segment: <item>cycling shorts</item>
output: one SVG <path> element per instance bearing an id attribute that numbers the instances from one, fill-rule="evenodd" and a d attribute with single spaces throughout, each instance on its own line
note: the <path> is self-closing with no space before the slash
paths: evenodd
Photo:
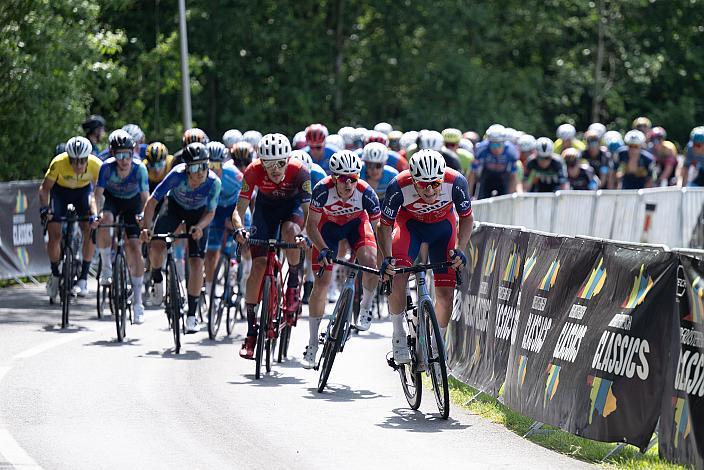
<path id="1" fill-rule="evenodd" d="M 103 212 L 111 212 L 115 218 L 122 215 L 122 222 L 129 225 L 125 229 L 128 238 L 138 238 L 140 230 L 136 217 L 136 215 L 141 213 L 143 208 L 140 195 L 138 194 L 132 198 L 126 199 L 118 198 L 107 192 L 104 192 L 105 201 L 103 207 Z"/>
<path id="2" fill-rule="evenodd" d="M 252 224 L 250 230 L 250 237 L 254 239 L 261 239 L 265 240 L 278 238 L 279 232 L 279 225 L 285 222 L 291 222 L 299 226 L 302 230 L 304 226 L 304 214 L 299 200 L 278 200 L 275 204 L 265 203 L 259 198 L 256 199 L 254 211 L 252 217 Z M 266 256 L 267 247 L 251 246 L 250 251 L 253 258 Z"/>
<path id="3" fill-rule="evenodd" d="M 226 207 L 218 206 L 215 212 L 215 215 L 209 227 L 209 232 L 207 246 L 207 251 L 218 251 L 221 249 L 226 226 L 226 221 L 231 217 L 234 210 L 236 210 L 236 204 Z M 228 237 L 228 246 L 233 236 L 230 234 Z"/>
<path id="4" fill-rule="evenodd" d="M 90 196 L 92 192 L 92 186 L 88 185 L 81 188 L 72 189 L 63 187 L 55 184 L 51 190 L 51 209 L 55 217 L 65 217 L 68 205 L 73 204 L 76 209 L 78 216 L 87 216 L 91 214 L 90 201 Z"/>
<path id="5" fill-rule="evenodd" d="M 318 227 L 321 234 L 327 246 L 336 252 L 340 241 L 346 240 L 351 248 L 356 252 L 360 247 L 367 246 L 377 248 L 376 241 L 373 230 L 369 222 L 368 217 L 361 217 L 352 220 L 342 225 L 330 221 L 324 222 Z M 318 261 L 319 251 L 313 246 L 312 255 L 312 263 L 313 271 L 317 272 L 321 266 Z M 327 265 L 326 270 L 331 271 L 333 265 Z"/>
<path id="6" fill-rule="evenodd" d="M 206 206 L 196 209 L 186 209 L 173 199 L 169 197 L 168 203 L 164 212 L 157 217 L 153 232 L 156 233 L 170 233 L 177 229 L 182 222 L 185 222 L 187 231 L 190 231 L 191 227 L 198 223 L 207 209 Z M 208 227 L 203 232 L 203 236 L 197 241 L 192 238 L 188 238 L 189 257 L 194 257 L 203 258 L 206 249 L 208 238 Z"/>
<path id="7" fill-rule="evenodd" d="M 428 243 L 429 263 L 450 261 L 449 251 L 455 248 L 457 233 L 457 223 L 455 213 L 451 210 L 444 219 L 431 223 L 424 223 L 400 213 L 393 231 L 392 246 L 392 255 L 396 260 L 396 267 L 410 267 L 418 256 L 420 248 L 422 243 Z M 456 277 L 454 271 L 446 268 L 441 270 L 434 270 L 434 281 L 436 287 L 456 287 Z"/>

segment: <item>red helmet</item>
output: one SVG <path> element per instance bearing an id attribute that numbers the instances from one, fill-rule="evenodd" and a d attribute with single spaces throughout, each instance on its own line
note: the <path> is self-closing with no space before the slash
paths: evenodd
<path id="1" fill-rule="evenodd" d="M 663 140 L 666 138 L 667 134 L 664 128 L 659 126 L 657 126 L 652 128 L 649 132 L 648 137 L 650 140 L 654 139 Z"/>
<path id="2" fill-rule="evenodd" d="M 305 135 L 307 143 L 312 147 L 320 147 L 324 146 L 326 139 L 328 135 L 328 129 L 324 125 L 315 123 L 310 125 L 306 128 Z"/>
<path id="3" fill-rule="evenodd" d="M 382 132 L 376 131 L 370 131 L 367 135 L 365 142 L 365 145 L 374 142 L 382 143 L 384 145 L 388 147 L 389 141 L 388 136 Z"/>

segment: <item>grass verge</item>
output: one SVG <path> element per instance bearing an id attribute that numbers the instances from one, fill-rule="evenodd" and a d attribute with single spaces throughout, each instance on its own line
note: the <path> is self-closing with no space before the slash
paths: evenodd
<path id="1" fill-rule="evenodd" d="M 645 454 L 641 454 L 637 448 L 629 445 L 624 448 L 620 454 L 603 463 L 602 460 L 616 445 L 589 440 L 568 433 L 551 426 L 544 425 L 542 429 L 552 431 L 547 433 L 534 434 L 527 439 L 541 446 L 580 460 L 601 465 L 607 468 L 626 469 L 682 470 L 686 467 L 660 460 L 658 456 L 657 444 Z M 533 420 L 507 408 L 492 397 L 482 394 L 470 403 L 466 404 L 478 391 L 455 379 L 450 376 L 450 396 L 454 405 L 463 408 L 492 422 L 501 424 L 516 434 L 523 436 L 529 429 Z"/>

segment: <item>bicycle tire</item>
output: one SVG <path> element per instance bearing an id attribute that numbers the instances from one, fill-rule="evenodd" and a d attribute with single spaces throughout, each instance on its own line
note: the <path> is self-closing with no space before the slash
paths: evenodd
<path id="1" fill-rule="evenodd" d="M 271 370 L 271 362 L 276 350 L 278 335 L 278 326 L 282 320 L 282 310 L 280 298 L 278 294 L 281 290 L 281 286 L 278 277 L 275 285 L 271 288 L 269 306 L 269 312 L 270 316 L 269 321 L 272 325 L 267 325 L 266 358 L 266 370 L 268 374 Z M 270 332 L 273 332 L 273 336 L 270 337 Z M 271 315 L 274 311 L 275 313 Z"/>
<path id="2" fill-rule="evenodd" d="M 227 287 L 228 283 L 227 278 L 229 270 L 229 261 L 225 256 L 221 256 L 215 270 L 211 287 L 210 297 L 210 301 L 208 305 L 208 332 L 210 340 L 215 340 L 219 329 L 225 304 L 227 301 Z"/>
<path id="3" fill-rule="evenodd" d="M 232 333 L 237 319 L 238 314 L 241 310 L 242 297 L 239 292 L 235 293 L 230 292 L 230 296 L 234 297 L 234 301 L 233 304 L 228 303 L 227 310 L 226 330 L 229 337 Z M 234 307 L 234 310 L 231 309 Z"/>
<path id="4" fill-rule="evenodd" d="M 436 401 L 440 414 L 443 419 L 448 419 L 450 407 L 448 377 L 444 349 L 444 343 L 434 311 L 429 301 L 422 302 L 423 316 L 425 322 L 426 344 L 428 359 L 427 369 L 432 381 L 433 389 Z"/>
<path id="5" fill-rule="evenodd" d="M 170 312 L 170 320 L 173 336 L 176 354 L 180 354 L 181 345 L 180 336 L 181 332 L 180 327 L 180 320 L 181 316 L 180 307 L 180 301 L 179 297 L 180 293 L 175 262 L 170 258 L 167 267 L 168 293 L 168 304 Z"/>
<path id="6" fill-rule="evenodd" d="M 73 269 L 73 252 L 71 246 L 65 246 L 64 251 L 60 291 L 60 295 L 62 304 L 62 312 L 61 329 L 68 328 L 69 322 L 70 301 L 73 275 L 72 271 Z"/>
<path id="7" fill-rule="evenodd" d="M 127 303 L 126 294 L 126 284 L 125 275 L 126 269 L 124 256 L 118 251 L 115 256 L 113 264 L 113 275 L 111 293 L 115 309 L 115 319 L 118 342 L 123 342 L 126 330 Z"/>
<path id="8" fill-rule="evenodd" d="M 271 284 L 272 280 L 270 276 L 265 277 L 262 292 L 262 298 L 260 304 L 260 308 L 259 319 L 255 352 L 255 379 L 260 379 L 261 375 L 261 368 L 263 357 L 266 352 L 265 351 L 266 336 L 268 335 L 268 307 Z"/>
<path id="9" fill-rule="evenodd" d="M 418 410 L 420 406 L 422 398 L 422 373 L 418 371 L 417 352 L 417 339 L 410 338 L 408 346 L 411 359 L 410 363 L 399 365 L 398 372 L 404 394 L 408 404 L 414 410 Z"/>
<path id="10" fill-rule="evenodd" d="M 349 316 L 351 308 L 352 294 L 351 288 L 344 289 L 337 302 L 333 311 L 334 323 L 330 329 L 330 335 L 326 337 L 322 355 L 322 364 L 318 384 L 318 393 L 322 393 L 326 385 L 337 353 L 342 348 L 343 342 L 347 333 L 345 325 L 349 323 Z"/>
<path id="11" fill-rule="evenodd" d="M 99 281 L 102 269 L 102 259 L 98 255 L 98 264 L 96 274 L 97 283 L 96 296 L 96 301 L 97 315 L 98 319 L 102 319 L 102 315 L 104 306 L 103 301 L 104 303 L 104 293 Z"/>
<path id="12" fill-rule="evenodd" d="M 291 331 L 291 327 L 287 323 L 281 331 L 277 356 L 277 362 L 280 363 L 286 358 L 287 349 Z"/>

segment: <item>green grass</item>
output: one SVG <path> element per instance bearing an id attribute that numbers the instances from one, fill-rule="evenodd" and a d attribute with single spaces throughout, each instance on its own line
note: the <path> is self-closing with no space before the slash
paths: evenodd
<path id="1" fill-rule="evenodd" d="M 527 439 L 544 447 L 580 460 L 601 465 L 607 468 L 624 469 L 680 470 L 687 468 L 682 466 L 666 462 L 659 459 L 656 445 L 644 455 L 640 453 L 636 447 L 628 445 L 615 457 L 610 458 L 607 462 L 601 462 L 604 457 L 614 448 L 616 444 L 604 443 L 590 440 L 579 437 L 550 426 L 542 427 L 553 432 L 542 434 L 534 434 Z M 465 405 L 478 391 L 453 378 L 450 378 L 450 393 L 451 399 L 454 404 L 463 408 L 492 422 L 500 424 L 515 433 L 522 436 L 527 432 L 533 420 L 515 412 L 500 403 L 495 399 L 484 394 L 480 395 L 470 403 Z"/>
<path id="2" fill-rule="evenodd" d="M 0 280 L 0 288 L 9 287 L 20 284 L 13 279 L 8 279 L 6 280 Z M 38 282 L 43 283 L 47 282 L 49 275 L 45 276 L 35 276 Z M 26 277 L 20 277 L 19 279 L 26 284 L 30 284 L 32 283 L 30 279 Z"/>

